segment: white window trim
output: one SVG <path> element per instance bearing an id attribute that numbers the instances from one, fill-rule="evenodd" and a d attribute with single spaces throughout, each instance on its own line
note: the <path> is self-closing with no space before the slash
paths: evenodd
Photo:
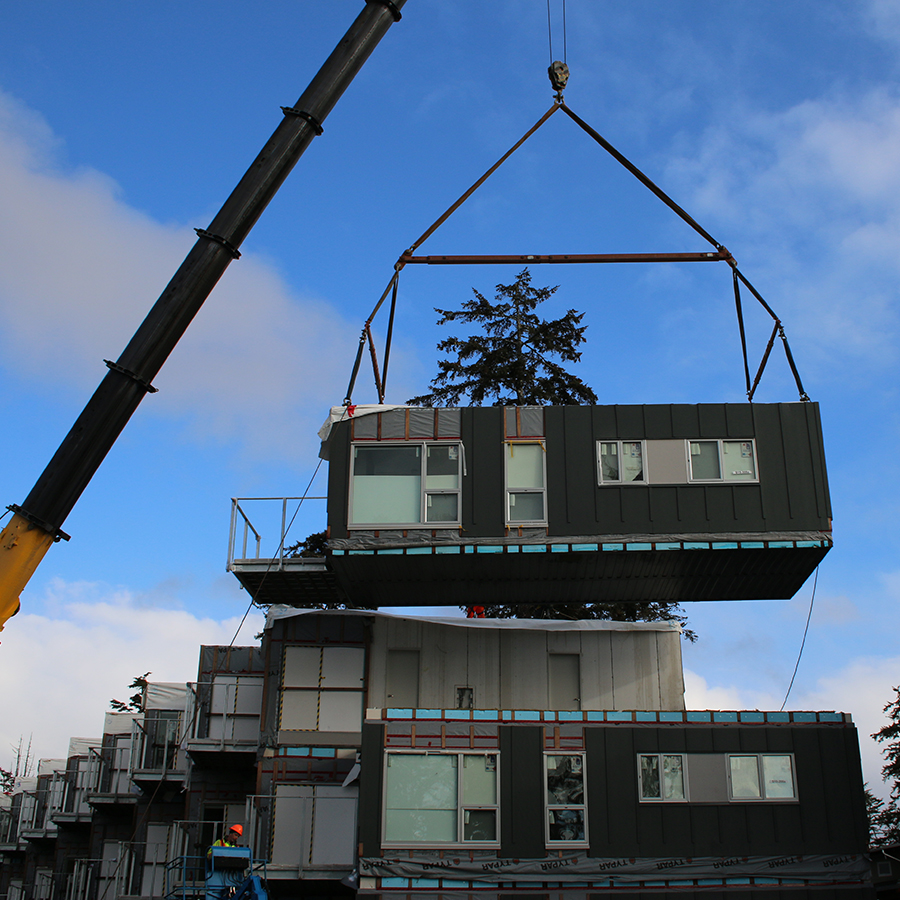
<path id="1" fill-rule="evenodd" d="M 691 438 L 685 440 L 685 454 L 688 483 L 695 484 L 759 484 L 759 463 L 755 438 Z M 724 478 L 723 447 L 723 442 L 749 442 L 752 446 L 755 478 L 737 481 Z M 718 446 L 719 477 L 710 479 L 697 478 L 693 476 L 691 450 L 689 446 L 693 443 L 711 443 L 716 442 Z"/>
<path id="2" fill-rule="evenodd" d="M 412 748 L 386 751 L 384 755 L 382 789 L 381 829 L 382 847 L 394 849 L 406 848 L 413 849 L 470 848 L 498 848 L 501 842 L 500 795 L 501 784 L 500 771 L 500 754 L 498 750 L 429 750 Z M 387 771 L 390 758 L 404 755 L 432 756 L 457 756 L 457 842 L 427 842 L 393 841 L 386 839 L 387 787 Z M 461 758 L 466 756 L 478 757 L 493 756 L 495 760 L 496 782 L 495 805 L 465 805 L 464 800 L 463 772 L 464 768 Z M 495 812 L 495 831 L 496 839 L 492 841 L 463 841 L 464 814 L 467 809 L 472 810 L 490 810 Z"/>
<path id="3" fill-rule="evenodd" d="M 588 788 L 587 777 L 586 755 L 584 751 L 570 751 L 562 750 L 544 751 L 542 762 L 542 790 L 544 801 L 544 826 L 545 846 L 549 849 L 559 849 L 569 847 L 587 847 L 589 843 L 589 825 L 587 805 Z M 581 757 L 583 800 L 582 804 L 553 804 L 548 801 L 547 780 L 547 757 L 573 756 Z M 584 827 L 584 839 L 580 841 L 551 840 L 549 814 L 553 810 L 564 810 L 567 809 L 581 809 Z"/>
<path id="4" fill-rule="evenodd" d="M 505 524 L 510 528 L 539 526 L 548 525 L 547 490 L 546 442 L 544 438 L 508 438 L 503 442 L 504 464 L 504 514 Z M 507 448 L 518 445 L 539 445 L 542 450 L 542 487 L 538 489 L 518 488 L 510 489 L 508 485 L 508 466 L 510 455 Z M 510 520 L 510 495 L 514 493 L 541 493 L 543 501 L 543 518 L 535 520 Z"/>
<path id="5" fill-rule="evenodd" d="M 797 786 L 796 765 L 794 753 L 726 753 L 726 773 L 728 789 L 729 803 L 795 803 L 799 802 Z M 769 797 L 764 795 L 765 789 L 765 783 L 763 765 L 764 757 L 788 757 L 791 761 L 792 797 Z M 760 790 L 760 797 L 733 797 L 731 762 L 732 757 L 749 758 L 756 757 Z"/>
<path id="6" fill-rule="evenodd" d="M 596 441 L 596 457 L 597 479 L 598 485 L 603 487 L 614 486 L 633 486 L 646 487 L 651 483 L 647 466 L 647 440 L 639 439 L 602 439 Z M 601 459 L 601 444 L 610 444 L 615 442 L 620 461 L 622 457 L 622 445 L 638 443 L 641 445 L 642 477 L 641 481 L 623 481 L 622 479 L 605 481 L 602 476 Z"/>
<path id="7" fill-rule="evenodd" d="M 690 803 L 688 769 L 688 754 L 683 752 L 676 752 L 655 751 L 637 753 L 637 775 L 638 797 L 640 803 L 659 804 Z M 662 760 L 663 756 L 677 756 L 681 758 L 682 764 L 682 775 L 684 798 L 664 798 L 663 793 L 662 781 L 663 765 Z M 660 798 L 644 797 L 642 793 L 641 764 L 642 757 L 657 757 L 660 780 Z"/>
<path id="8" fill-rule="evenodd" d="M 458 528 L 461 524 L 462 502 L 462 480 L 465 473 L 465 451 L 462 440 L 454 439 L 405 441 L 401 440 L 373 440 L 355 441 L 351 443 L 348 501 L 348 529 L 383 530 Z M 374 522 L 360 523 L 351 521 L 353 508 L 354 492 L 354 469 L 356 457 L 356 449 L 362 447 L 409 447 L 416 446 L 421 448 L 420 459 L 420 521 L 404 523 L 384 522 Z M 458 456 L 458 487 L 454 489 L 426 489 L 426 448 L 436 446 L 457 446 L 459 451 Z M 427 496 L 435 494 L 457 494 L 457 517 L 455 521 L 427 522 Z"/>

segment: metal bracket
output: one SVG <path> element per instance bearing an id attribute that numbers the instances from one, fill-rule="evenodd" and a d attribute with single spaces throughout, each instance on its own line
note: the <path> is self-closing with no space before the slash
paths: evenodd
<path id="1" fill-rule="evenodd" d="M 285 116 L 290 115 L 300 118 L 308 122 L 314 130 L 317 136 L 323 135 L 323 128 L 317 119 L 308 112 L 292 107 L 280 107 Z"/>
<path id="2" fill-rule="evenodd" d="M 201 228 L 194 229 L 198 236 L 203 237 L 218 243 L 227 249 L 235 260 L 239 259 L 241 254 L 237 248 L 229 241 L 225 238 Z"/>
<path id="3" fill-rule="evenodd" d="M 402 17 L 399 9 L 393 1 L 394 0 L 366 0 L 366 2 L 375 2 L 387 8 L 391 13 L 395 22 L 399 22 Z"/>
<path id="4" fill-rule="evenodd" d="M 104 362 L 110 370 L 116 371 L 130 378 L 142 386 L 149 393 L 154 393 L 158 392 L 158 388 L 153 387 L 147 380 L 141 378 L 133 372 L 110 360 L 104 360 Z"/>
<path id="5" fill-rule="evenodd" d="M 71 536 L 60 529 L 55 529 L 47 523 L 15 504 L 10 504 L 6 508 L 15 514 L 25 519 L 48 534 L 53 535 L 54 542 L 58 542 L 61 540 L 69 541 Z"/>

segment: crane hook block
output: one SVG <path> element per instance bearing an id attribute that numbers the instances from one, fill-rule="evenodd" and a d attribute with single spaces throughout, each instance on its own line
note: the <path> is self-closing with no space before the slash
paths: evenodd
<path id="1" fill-rule="evenodd" d="M 552 86 L 560 95 L 565 88 L 569 77 L 569 70 L 565 62 L 556 60 L 548 67 L 548 73 Z"/>

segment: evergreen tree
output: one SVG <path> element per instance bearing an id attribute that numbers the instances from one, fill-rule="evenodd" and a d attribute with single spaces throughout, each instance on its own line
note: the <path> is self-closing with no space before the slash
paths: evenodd
<path id="1" fill-rule="evenodd" d="M 440 315 L 438 326 L 457 321 L 480 328 L 481 332 L 462 338 L 450 337 L 438 343 L 438 350 L 451 357 L 438 362 L 438 375 L 432 380 L 430 393 L 410 399 L 409 404 L 429 406 L 456 406 L 466 397 L 471 405 L 568 405 L 597 403 L 597 398 L 593 390 L 550 358 L 556 357 L 568 362 L 578 362 L 582 356 L 577 347 L 584 342 L 585 326 L 579 326 L 584 314 L 571 309 L 561 318 L 549 321 L 536 314 L 536 308 L 555 293 L 557 287 L 533 288 L 527 267 L 517 277 L 513 284 L 496 286 L 495 302 L 491 303 L 473 287 L 474 298 L 465 301 L 461 310 L 434 309 Z"/>
<path id="2" fill-rule="evenodd" d="M 147 686 L 147 677 L 151 674 L 149 671 L 141 675 L 135 677 L 129 687 L 129 689 L 135 689 L 137 693 L 133 694 L 126 703 L 115 698 L 110 700 L 110 705 L 113 710 L 117 712 L 143 712 L 144 692 Z"/>
<path id="3" fill-rule="evenodd" d="M 583 314 L 570 309 L 562 318 L 550 321 L 540 318 L 534 310 L 553 295 L 558 287 L 533 288 L 528 268 L 521 271 L 512 285 L 497 284 L 494 304 L 473 288 L 474 297 L 464 302 L 461 310 L 438 309 L 440 326 L 456 321 L 480 327 L 481 332 L 464 338 L 450 337 L 440 342 L 437 349 L 451 357 L 438 362 L 438 375 L 431 381 L 431 392 L 407 402 L 427 406 L 457 405 L 466 397 L 471 405 L 572 405 L 597 403 L 595 392 L 580 379 L 549 358 L 556 357 L 568 362 L 579 362 L 582 353 L 577 349 L 584 341 Z M 502 618 L 602 619 L 620 621 L 677 621 L 684 627 L 688 621 L 678 603 L 655 602 L 639 603 L 598 603 L 584 604 L 493 604 L 484 606 L 485 617 Z M 696 641 L 696 634 L 686 627 L 683 632 L 686 639 Z"/>
<path id="4" fill-rule="evenodd" d="M 882 779 L 890 784 L 889 802 L 882 804 L 877 804 L 867 804 L 869 809 L 871 842 L 876 846 L 900 843 L 900 687 L 893 687 L 895 697 L 882 708 L 890 721 L 871 736 L 877 741 L 885 745 L 881 752 L 886 762 L 882 769 Z"/>

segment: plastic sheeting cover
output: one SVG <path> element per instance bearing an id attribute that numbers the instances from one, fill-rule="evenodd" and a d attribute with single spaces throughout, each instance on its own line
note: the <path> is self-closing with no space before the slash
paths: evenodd
<path id="1" fill-rule="evenodd" d="M 581 881 L 598 876 L 615 884 L 630 884 L 663 878 L 670 882 L 703 878 L 770 877 L 801 879 L 811 882 L 858 881 L 868 877 L 868 863 L 861 854 L 683 858 L 662 859 L 652 858 L 590 858 L 581 853 L 568 854 L 540 859 L 502 859 L 493 854 L 461 853 L 457 850 L 440 858 L 437 853 L 419 853 L 413 858 L 387 852 L 384 858 L 359 858 L 359 871 L 361 876 L 419 878 L 434 878 L 437 871 L 443 879 L 472 879 L 490 883 L 538 879 L 557 882 Z"/>
<path id="2" fill-rule="evenodd" d="M 105 714 L 103 735 L 131 734 L 133 722 L 141 717 L 139 713 L 133 713 L 108 712 Z"/>
<path id="3" fill-rule="evenodd" d="M 145 693 L 144 700 L 145 709 L 176 710 L 180 711 L 184 709 L 188 690 L 187 683 L 148 683 Z"/>
<path id="4" fill-rule="evenodd" d="M 54 772 L 66 772 L 67 760 L 63 759 L 42 759 L 38 761 L 38 776 L 51 774 Z"/>
<path id="5" fill-rule="evenodd" d="M 499 629 L 548 631 L 624 631 L 681 632 L 681 626 L 676 622 L 626 622 L 603 620 L 540 620 L 518 619 L 469 619 L 462 617 L 430 617 L 397 615 L 378 611 L 338 610 L 306 610 L 284 605 L 273 605 L 268 610 L 265 629 L 271 628 L 277 620 L 300 615 L 354 616 L 362 618 L 373 617 L 463 627 Z"/>
<path id="6" fill-rule="evenodd" d="M 91 749 L 99 750 L 102 745 L 102 739 L 96 738 L 73 737 L 70 738 L 67 757 L 70 758 L 77 756 L 86 756 L 90 754 Z"/>
<path id="7" fill-rule="evenodd" d="M 318 457 L 328 460 L 328 440 L 332 429 L 335 424 L 353 418 L 358 418 L 376 413 L 406 408 L 402 406 L 373 404 L 367 405 L 360 404 L 347 407 L 339 406 L 332 407 L 328 417 L 319 430 L 318 435 L 322 443 Z"/>

